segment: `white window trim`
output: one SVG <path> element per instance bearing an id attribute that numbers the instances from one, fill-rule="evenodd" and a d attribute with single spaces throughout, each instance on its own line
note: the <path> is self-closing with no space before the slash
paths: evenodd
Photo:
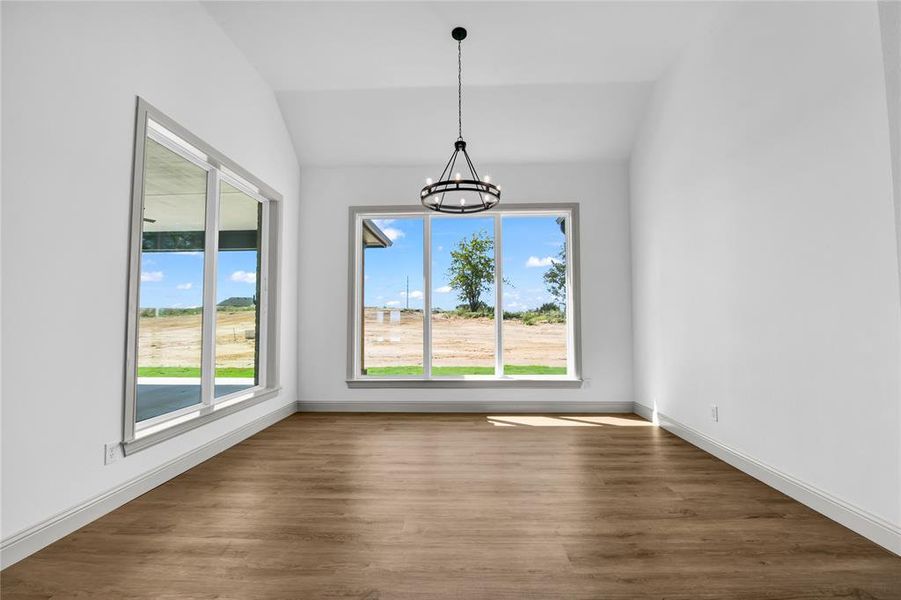
<path id="1" fill-rule="evenodd" d="M 581 388 L 581 354 L 579 272 L 579 203 L 506 204 L 492 211 L 462 215 L 442 215 L 424 208 L 419 209 L 408 206 L 357 206 L 349 208 L 349 234 L 347 375 L 346 384 L 352 388 L 493 388 L 516 387 Z M 503 247 L 501 218 L 505 216 L 526 216 L 531 215 L 564 215 L 566 219 L 567 293 L 567 375 L 503 375 L 503 286 L 496 283 L 502 281 L 502 260 L 495 260 L 495 375 L 431 376 L 431 319 L 423 318 L 423 375 L 384 377 L 370 376 L 361 374 L 362 348 L 360 316 L 363 304 L 361 280 L 362 276 L 362 224 L 365 219 L 416 217 L 423 219 L 423 276 L 425 291 L 423 305 L 424 318 L 431 310 L 431 224 L 434 219 L 451 218 L 494 218 L 495 258 L 502 258 Z"/>
<path id="2" fill-rule="evenodd" d="M 280 194 L 142 99 L 138 97 L 135 133 L 132 198 L 124 416 L 122 445 L 125 454 L 130 454 L 275 396 L 280 391 L 278 375 L 278 266 L 280 255 Z M 262 203 L 260 284 L 259 349 L 259 385 L 216 398 L 214 369 L 215 353 L 215 294 L 218 235 L 206 235 L 204 258 L 204 309 L 202 329 L 201 403 L 136 423 L 138 327 L 140 272 L 143 226 L 143 183 L 145 138 L 150 138 L 206 171 L 208 175 L 205 232 L 218 232 L 219 186 L 224 181 Z"/>

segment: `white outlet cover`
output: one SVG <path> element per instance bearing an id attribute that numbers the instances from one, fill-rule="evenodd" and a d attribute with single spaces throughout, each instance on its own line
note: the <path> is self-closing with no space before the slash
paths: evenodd
<path id="1" fill-rule="evenodd" d="M 105 444 L 104 451 L 105 449 L 104 464 L 107 465 L 117 461 L 122 455 L 121 444 L 117 442 Z"/>

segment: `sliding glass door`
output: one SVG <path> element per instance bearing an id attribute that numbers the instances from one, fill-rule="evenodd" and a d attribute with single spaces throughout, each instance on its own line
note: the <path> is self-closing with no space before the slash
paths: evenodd
<path id="1" fill-rule="evenodd" d="M 202 403 L 201 388 L 205 233 L 208 168 L 168 148 L 154 139 L 147 138 L 145 145 L 143 224 L 139 290 L 136 422 L 143 422 Z"/>
<path id="2" fill-rule="evenodd" d="M 132 273 L 134 330 L 129 332 L 133 355 L 126 394 L 126 442 L 152 428 L 158 428 L 183 417 L 213 413 L 221 403 L 263 391 L 268 386 L 266 361 L 269 311 L 268 278 L 271 257 L 269 242 L 270 202 L 256 187 L 184 138 L 148 117 L 140 150 L 141 170 L 136 172 L 139 197 L 134 209 L 140 213 L 139 246 L 132 246 L 137 274 Z"/>

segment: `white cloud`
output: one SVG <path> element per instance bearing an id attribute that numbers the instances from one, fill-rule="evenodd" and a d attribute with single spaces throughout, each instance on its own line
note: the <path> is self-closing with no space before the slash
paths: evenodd
<path id="1" fill-rule="evenodd" d="M 390 224 L 394 223 L 397 219 L 376 219 L 372 222 L 393 242 L 400 238 L 405 237 L 405 232 L 402 230 L 397 228 L 389 227 Z"/>
<path id="2" fill-rule="evenodd" d="M 543 258 L 536 257 L 534 256 L 530 256 L 524 265 L 527 267 L 547 267 L 555 263 L 559 262 L 559 260 L 553 257 L 548 256 Z"/>
<path id="3" fill-rule="evenodd" d="M 399 229 L 387 227 L 382 229 L 383 233 L 393 242 L 400 238 L 405 237 L 405 233 Z"/>
<path id="4" fill-rule="evenodd" d="M 183 251 L 181 252 L 174 252 L 171 254 L 182 256 L 203 256 L 203 252 L 201 251 Z"/>
<path id="5" fill-rule="evenodd" d="M 162 280 L 165 274 L 161 271 L 152 271 L 150 272 L 141 272 L 141 282 L 158 282 Z"/>
<path id="6" fill-rule="evenodd" d="M 389 307 L 393 307 L 400 306 L 401 303 L 398 301 L 389 301 L 384 304 Z"/>
<path id="7" fill-rule="evenodd" d="M 188 282 L 189 283 L 184 283 L 176 285 L 176 289 L 181 290 L 188 290 L 192 289 L 193 285 L 192 283 Z"/>
<path id="8" fill-rule="evenodd" d="M 425 296 L 421 290 L 414 290 L 409 293 L 409 297 L 412 299 L 421 299 Z M 403 291 L 399 293 L 400 296 L 405 297 L 407 293 Z"/>
<path id="9" fill-rule="evenodd" d="M 438 252 L 442 252 L 444 249 L 445 248 L 441 245 L 439 245 L 438 244 L 437 249 Z"/>
<path id="10" fill-rule="evenodd" d="M 256 283 L 256 272 L 248 272 L 239 270 L 234 272 L 230 276 L 230 280 L 235 282 L 250 283 Z"/>
<path id="11" fill-rule="evenodd" d="M 443 293 L 448 293 L 452 291 L 452 287 L 446 285 L 435 289 L 435 292 L 445 294 Z"/>

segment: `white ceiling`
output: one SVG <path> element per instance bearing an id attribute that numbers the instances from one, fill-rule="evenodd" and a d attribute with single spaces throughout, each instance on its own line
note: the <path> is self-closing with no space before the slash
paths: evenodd
<path id="1" fill-rule="evenodd" d="M 456 45 L 449 32 L 456 25 L 466 26 L 470 37 L 463 43 L 464 79 L 464 135 L 477 162 L 572 161 L 628 157 L 652 83 L 662 74 L 680 48 L 707 26 L 715 8 L 707 2 L 459 2 L 205 2 L 206 8 L 275 91 L 302 164 L 419 164 L 445 161 L 456 135 Z"/>

